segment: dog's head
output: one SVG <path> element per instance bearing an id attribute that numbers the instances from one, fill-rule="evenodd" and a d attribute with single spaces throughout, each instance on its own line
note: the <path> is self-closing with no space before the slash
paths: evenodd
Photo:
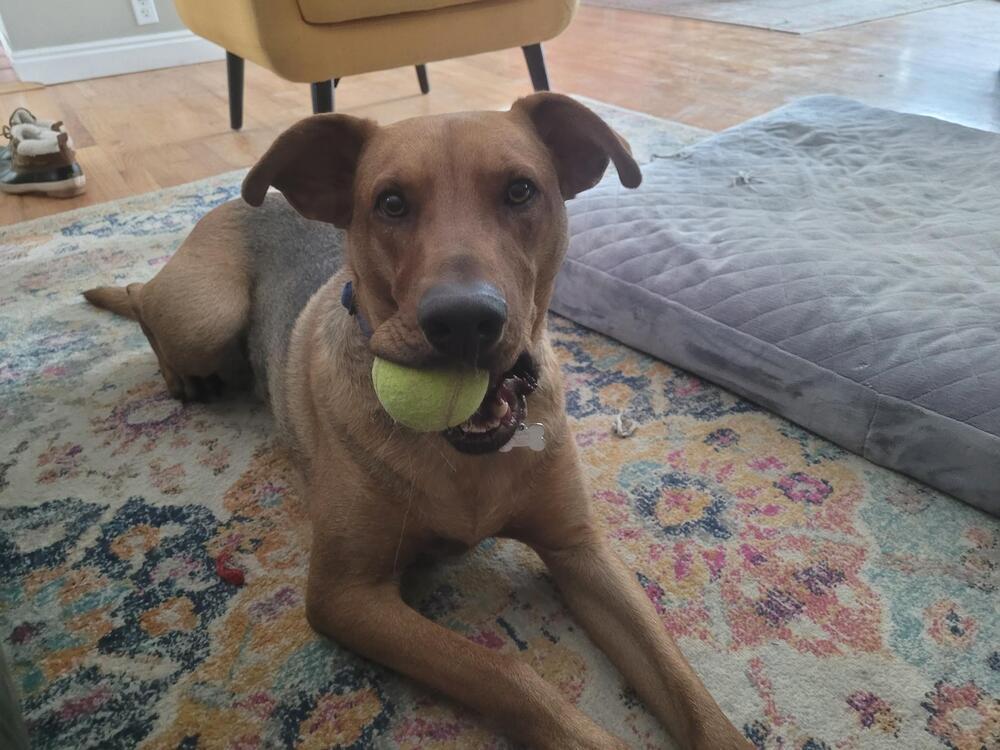
<path id="1" fill-rule="evenodd" d="M 537 94 L 518 100 L 508 112 L 477 112 L 415 118 L 381 128 L 371 121 L 342 115 L 320 115 L 301 121 L 282 134 L 243 181 L 243 198 L 259 206 L 272 185 L 305 217 L 332 223 L 348 231 L 347 262 L 354 280 L 356 306 L 373 330 L 369 345 L 375 355 L 410 366 L 462 365 L 487 369 L 491 374 L 491 391 L 478 416 L 483 437 L 471 451 L 489 450 L 505 436 L 492 428 L 492 416 L 504 410 L 504 383 L 516 408 L 536 377 L 530 353 L 541 335 L 555 276 L 567 245 L 565 201 L 599 182 L 611 160 L 624 186 L 637 187 L 642 177 L 626 143 L 594 113 L 571 98 L 555 94 Z M 517 418 L 515 407 L 501 421 Z"/>

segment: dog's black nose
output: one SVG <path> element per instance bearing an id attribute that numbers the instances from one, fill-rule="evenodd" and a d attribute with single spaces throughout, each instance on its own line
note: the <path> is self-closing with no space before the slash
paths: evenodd
<path id="1" fill-rule="evenodd" d="M 489 350 L 500 340 L 507 317 L 507 305 L 502 293 L 494 286 L 484 283 L 461 283 L 454 282 L 435 285 L 425 293 L 418 306 L 418 322 L 427 339 L 439 352 L 458 359 L 470 360 Z"/>

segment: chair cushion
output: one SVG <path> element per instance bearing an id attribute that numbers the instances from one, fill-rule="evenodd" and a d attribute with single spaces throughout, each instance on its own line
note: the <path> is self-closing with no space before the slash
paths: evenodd
<path id="1" fill-rule="evenodd" d="M 330 24 L 405 13 L 423 12 L 446 7 L 480 2 L 483 0 L 297 0 L 305 22 L 317 24 Z"/>
<path id="2" fill-rule="evenodd" d="M 929 118 L 881 110 L 838 97 L 815 97 L 795 103 L 645 166 L 643 184 L 636 192 L 622 189 L 613 175 L 569 204 L 571 239 L 569 256 L 557 282 L 552 308 L 561 314 L 725 386 L 875 462 L 913 476 L 997 515 L 1000 507 L 1000 136 Z"/>

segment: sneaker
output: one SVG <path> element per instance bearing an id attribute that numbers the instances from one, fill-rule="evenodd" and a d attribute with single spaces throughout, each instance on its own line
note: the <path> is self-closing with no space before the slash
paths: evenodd
<path id="1" fill-rule="evenodd" d="M 71 139 L 60 121 L 55 122 L 38 120 L 28 110 L 20 108 L 11 115 L 9 126 L 4 129 L 4 134 L 11 140 L 6 152 L 9 162 L 0 162 L 0 191 L 15 194 L 39 192 L 54 197 L 72 197 L 85 191 L 85 176 L 76 161 Z"/>

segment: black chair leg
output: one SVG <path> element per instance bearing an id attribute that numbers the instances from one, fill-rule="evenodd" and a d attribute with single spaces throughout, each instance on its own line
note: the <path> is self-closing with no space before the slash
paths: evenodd
<path id="1" fill-rule="evenodd" d="M 311 84 L 312 101 L 313 111 L 314 114 L 329 113 L 334 111 L 334 86 L 331 80 L 316 82 Z"/>
<path id="2" fill-rule="evenodd" d="M 529 71 L 532 84 L 535 91 L 549 91 L 550 89 L 542 49 L 540 44 L 534 44 L 522 47 L 524 55 Z"/>
<path id="3" fill-rule="evenodd" d="M 427 74 L 426 65 L 420 64 L 415 66 L 416 68 L 416 72 L 420 88 L 422 94 L 426 94 L 429 93 L 430 88 Z"/>
<path id="4" fill-rule="evenodd" d="M 244 75 L 244 59 L 232 53 L 227 51 L 226 56 L 230 119 L 231 129 L 236 130 L 241 129 L 243 121 Z"/>

